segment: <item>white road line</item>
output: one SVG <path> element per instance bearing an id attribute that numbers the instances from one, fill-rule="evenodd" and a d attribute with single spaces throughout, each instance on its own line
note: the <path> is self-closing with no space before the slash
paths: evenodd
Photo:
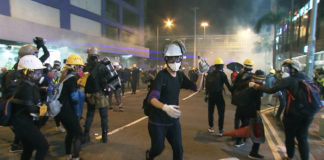
<path id="1" fill-rule="evenodd" d="M 181 100 L 186 100 L 190 98 L 199 92 L 195 92 L 193 93 L 187 97 L 186 97 Z"/>
<path id="2" fill-rule="evenodd" d="M 135 124 L 140 122 L 141 121 L 146 119 L 147 118 L 149 117 L 145 116 L 143 117 L 142 117 L 138 119 L 137 120 L 130 123 L 114 130 L 108 133 L 107 135 L 111 135 L 120 131 Z M 101 134 L 100 136 L 97 136 L 96 139 L 101 139 L 102 138 Z"/>

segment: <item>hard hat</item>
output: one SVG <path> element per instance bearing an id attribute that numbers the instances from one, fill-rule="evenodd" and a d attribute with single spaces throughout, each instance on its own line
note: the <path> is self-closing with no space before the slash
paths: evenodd
<path id="1" fill-rule="evenodd" d="M 93 47 L 89 47 L 87 50 L 87 54 L 92 55 L 98 55 L 98 51 L 99 53 L 98 48 L 92 46 Z"/>
<path id="2" fill-rule="evenodd" d="M 286 66 L 291 67 L 298 71 L 298 73 L 301 69 L 301 65 L 299 61 L 295 60 L 287 59 L 289 60 L 285 60 L 282 65 L 282 66 Z"/>
<path id="3" fill-rule="evenodd" d="M 29 70 L 44 69 L 45 67 L 39 59 L 33 55 L 26 55 L 22 57 L 21 57 L 18 63 L 18 70 L 26 69 Z"/>
<path id="4" fill-rule="evenodd" d="M 18 58 L 20 58 L 26 55 L 32 55 L 37 56 L 38 52 L 38 50 L 35 46 L 31 45 L 27 44 L 29 45 L 25 45 L 20 48 L 18 54 Z"/>
<path id="5" fill-rule="evenodd" d="M 133 64 L 133 68 L 137 67 L 137 65 L 135 64 Z"/>
<path id="6" fill-rule="evenodd" d="M 262 70 L 258 70 L 254 73 L 253 77 L 254 79 L 265 80 L 265 74 Z"/>
<path id="7" fill-rule="evenodd" d="M 277 73 L 276 72 L 274 69 L 270 69 L 270 73 L 273 74 Z"/>
<path id="8" fill-rule="evenodd" d="M 243 64 L 245 65 L 252 66 L 254 65 L 254 61 L 250 58 L 247 58 L 244 62 Z"/>
<path id="9" fill-rule="evenodd" d="M 113 64 L 111 65 L 115 66 L 119 66 L 119 63 L 117 62 L 113 62 Z"/>
<path id="10" fill-rule="evenodd" d="M 66 63 L 68 65 L 80 65 L 84 66 L 83 60 L 82 59 L 79 55 L 73 54 L 72 54 L 67 58 Z"/>
<path id="11" fill-rule="evenodd" d="M 220 58 L 216 58 L 215 61 L 215 65 L 217 65 L 224 64 L 223 60 Z"/>
<path id="12" fill-rule="evenodd" d="M 59 60 L 55 60 L 54 63 L 54 65 L 61 65 L 61 62 Z"/>
<path id="13" fill-rule="evenodd" d="M 164 55 L 165 57 L 170 56 L 182 56 L 186 51 L 186 49 L 182 41 L 178 40 L 176 40 L 168 44 L 164 47 Z"/>

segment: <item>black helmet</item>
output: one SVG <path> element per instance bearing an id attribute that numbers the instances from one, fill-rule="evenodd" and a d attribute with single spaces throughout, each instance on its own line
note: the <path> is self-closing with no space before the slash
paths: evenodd
<path id="1" fill-rule="evenodd" d="M 264 71 L 260 70 L 258 70 L 254 73 L 253 77 L 254 79 L 265 80 L 265 75 Z"/>

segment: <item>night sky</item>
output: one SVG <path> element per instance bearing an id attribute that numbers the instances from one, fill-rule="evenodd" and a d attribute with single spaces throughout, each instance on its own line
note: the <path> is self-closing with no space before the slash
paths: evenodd
<path id="1" fill-rule="evenodd" d="M 270 11 L 270 0 L 147 0 L 146 21 L 146 26 L 155 27 L 158 25 L 163 27 L 163 22 L 167 17 L 175 19 L 175 26 L 172 30 L 172 34 L 177 35 L 193 35 L 194 31 L 194 13 L 191 8 L 196 7 L 200 8 L 197 11 L 197 34 L 202 34 L 204 30 L 200 26 L 201 21 L 205 20 L 209 22 L 210 26 L 206 30 L 206 34 L 231 34 L 236 33 L 237 28 L 242 27 L 253 27 L 259 17 Z M 163 34 L 169 34 L 164 29 L 165 33 Z"/>

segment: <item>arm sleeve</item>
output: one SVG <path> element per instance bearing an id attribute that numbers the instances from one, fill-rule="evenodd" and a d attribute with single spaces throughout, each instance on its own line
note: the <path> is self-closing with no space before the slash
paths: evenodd
<path id="1" fill-rule="evenodd" d="M 272 87 L 271 88 L 263 86 L 259 86 L 258 89 L 259 90 L 263 92 L 272 94 L 276 92 L 284 89 L 289 87 L 289 86 L 292 82 L 290 78 L 285 78 L 281 80 Z"/>
<path id="2" fill-rule="evenodd" d="M 48 50 L 46 46 L 44 45 L 42 46 L 41 46 L 43 50 L 44 54 L 43 53 L 42 57 L 39 58 L 39 59 L 43 64 L 50 55 Z M 37 49 L 39 49 L 39 46 L 37 46 Z"/>
<path id="3" fill-rule="evenodd" d="M 226 74 L 223 72 L 222 73 L 223 81 L 229 90 L 230 91 L 232 91 L 232 88 L 228 81 Z"/>
<path id="4" fill-rule="evenodd" d="M 178 72 L 179 74 L 179 76 L 181 76 L 183 80 L 182 81 L 181 88 L 188 89 L 195 91 L 197 91 L 197 87 L 196 84 L 189 80 L 187 76 L 182 72 Z"/>

